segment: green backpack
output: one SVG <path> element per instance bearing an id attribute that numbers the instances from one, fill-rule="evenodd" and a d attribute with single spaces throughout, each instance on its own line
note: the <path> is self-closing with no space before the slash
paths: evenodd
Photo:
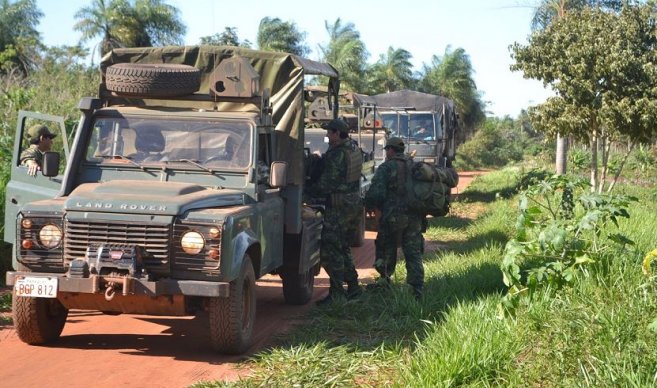
<path id="1" fill-rule="evenodd" d="M 450 168 L 441 168 L 434 165 L 423 162 L 418 162 L 408 161 L 407 165 L 410 169 L 410 177 L 406 179 L 407 185 L 407 194 L 408 208 L 420 214 L 431 215 L 435 217 L 445 216 L 449 211 L 451 188 L 456 187 L 458 183 L 458 175 L 454 169 Z"/>

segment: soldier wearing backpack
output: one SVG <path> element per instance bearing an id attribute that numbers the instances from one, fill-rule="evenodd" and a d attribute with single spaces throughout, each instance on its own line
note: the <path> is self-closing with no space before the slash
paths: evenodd
<path id="1" fill-rule="evenodd" d="M 412 288 L 414 295 L 417 299 L 421 298 L 424 284 L 424 271 L 422 263 L 422 256 L 424 252 L 424 240 L 421 232 L 426 229 L 426 215 L 412 211 L 409 206 L 409 186 L 406 179 L 410 179 L 412 160 L 404 154 L 404 143 L 402 139 L 397 137 L 390 137 L 385 145 L 386 161 L 378 167 L 365 198 L 365 206 L 370 211 L 375 211 L 380 214 L 378 232 L 375 243 L 376 255 L 374 266 L 380 276 L 376 283 L 369 285 L 368 289 L 385 288 L 390 286 L 390 278 L 394 272 L 397 260 L 397 248 L 401 246 L 405 257 L 407 273 L 407 282 Z"/>
<path id="2" fill-rule="evenodd" d="M 330 304 L 337 299 L 352 299 L 358 297 L 362 292 L 351 253 L 350 246 L 351 238 L 354 234 L 363 211 L 362 202 L 360 195 L 360 180 L 363 160 L 361 152 L 349 137 L 349 128 L 345 121 L 339 119 L 335 119 L 322 126 L 326 130 L 329 141 L 329 148 L 323 157 L 323 169 L 318 180 L 307 188 L 308 195 L 314 196 L 326 199 L 326 208 L 320 244 L 320 261 L 323 267 L 329 275 L 330 285 L 328 296 L 317 302 L 318 306 Z M 347 283 L 347 290 L 342 286 Z"/>

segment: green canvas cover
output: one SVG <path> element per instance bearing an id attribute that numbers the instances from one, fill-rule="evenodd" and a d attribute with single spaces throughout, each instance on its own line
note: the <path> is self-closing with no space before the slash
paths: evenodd
<path id="1" fill-rule="evenodd" d="M 329 78 L 329 88 L 338 94 L 339 88 L 338 72 L 329 64 L 310 60 L 286 53 L 261 51 L 229 46 L 169 46 L 165 47 L 133 48 L 114 49 L 103 57 L 100 64 L 103 85 L 106 68 L 117 63 L 170 64 L 181 64 L 193 66 L 201 70 L 201 83 L 198 95 L 209 95 L 209 81 L 211 73 L 221 61 L 234 56 L 240 56 L 247 59 L 260 76 L 260 90 L 270 89 L 270 102 L 273 108 L 272 116 L 273 124 L 281 136 L 278 136 L 277 159 L 287 161 L 289 166 L 288 175 L 288 184 L 299 184 L 303 183 L 303 153 L 304 105 L 304 75 L 321 75 Z M 246 112 L 259 113 L 259 108 L 252 102 L 237 102 L 220 102 L 218 107 L 219 111 L 232 112 Z M 166 106 L 166 101 L 159 100 L 159 104 Z"/>

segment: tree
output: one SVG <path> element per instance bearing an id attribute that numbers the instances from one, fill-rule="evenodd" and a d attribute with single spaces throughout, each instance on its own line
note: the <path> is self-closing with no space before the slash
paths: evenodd
<path id="1" fill-rule="evenodd" d="M 534 31 L 543 31 L 556 21 L 563 19 L 568 14 L 572 11 L 580 10 L 586 7 L 594 7 L 618 10 L 622 7 L 623 0 L 543 0 L 536 8 L 534 15 L 532 19 L 531 26 Z M 556 158 L 556 174 L 565 174 L 567 167 L 568 139 L 564 137 L 558 132 L 556 135 L 557 139 Z"/>
<path id="2" fill-rule="evenodd" d="M 136 0 L 133 9 L 133 28 L 134 36 L 129 45 L 136 47 L 144 47 L 174 45 L 183 45 L 183 36 L 187 30 L 180 18 L 180 11 L 176 8 L 170 5 L 166 4 L 161 0 Z"/>
<path id="3" fill-rule="evenodd" d="M 102 56 L 113 48 L 124 47 L 137 47 L 181 44 L 186 28 L 180 19 L 178 9 L 164 3 L 160 0 L 136 0 L 133 5 L 127 0 L 93 0 L 91 5 L 83 8 L 76 12 L 75 17 L 79 21 L 74 25 L 74 29 L 83 33 L 80 42 L 82 43 L 100 36 L 99 52 Z"/>
<path id="4" fill-rule="evenodd" d="M 43 47 L 40 40 L 40 35 L 36 28 L 44 14 L 36 7 L 36 0 L 19 0 L 12 2 L 9 0 L 0 0 L 0 71 L 7 71 L 14 67 L 19 69 L 23 74 L 27 74 L 33 69 L 39 54 L 39 50 Z"/>
<path id="5" fill-rule="evenodd" d="M 429 93 L 444 96 L 453 100 L 456 106 L 466 132 L 472 133 L 475 127 L 485 120 L 485 105 L 477 88 L 473 77 L 474 71 L 468 54 L 461 47 L 453 51 L 447 46 L 442 57 L 434 55 L 430 65 L 424 65 L 421 74 L 419 90 Z"/>
<path id="6" fill-rule="evenodd" d="M 251 42 L 247 40 L 241 41 L 238 36 L 236 27 L 225 27 L 224 32 L 215 34 L 210 36 L 201 37 L 200 42 L 202 45 L 233 46 L 237 46 L 251 48 Z"/>
<path id="7" fill-rule="evenodd" d="M 657 46 L 655 9 L 654 5 L 624 6 L 620 13 L 588 8 L 556 21 L 547 30 L 531 36 L 528 46 L 522 46 L 516 43 L 512 46 L 513 70 L 522 70 L 526 77 L 542 80 L 545 85 L 550 85 L 558 95 L 547 100 L 544 104 L 531 108 L 529 112 L 536 129 L 549 134 L 564 133 L 589 142 L 592 154 L 591 175 L 592 189 L 601 192 L 605 185 L 610 142 L 625 137 L 632 144 L 650 139 L 654 136 L 657 123 L 657 55 L 653 47 Z M 602 153 L 601 157 L 602 173 L 598 168 L 598 150 L 600 145 Z"/>
<path id="8" fill-rule="evenodd" d="M 291 53 L 300 56 L 305 56 L 311 51 L 304 43 L 306 34 L 298 31 L 296 24 L 293 22 L 284 22 L 277 18 L 264 17 L 260 22 L 257 37 L 258 46 L 260 50 L 284 52 Z"/>
<path id="9" fill-rule="evenodd" d="M 396 49 L 390 46 L 385 54 L 380 55 L 379 61 L 372 66 L 369 70 L 369 77 L 370 93 L 375 94 L 411 88 L 415 81 L 413 77 L 412 65 L 410 61 L 412 57 L 411 53 L 406 50 L 400 48 Z"/>
<path id="10" fill-rule="evenodd" d="M 324 61 L 329 63 L 335 67 L 340 74 L 341 83 L 344 90 L 349 90 L 355 92 L 364 92 L 367 86 L 365 78 L 366 60 L 369 55 L 367 51 L 364 43 L 360 38 L 360 34 L 356 29 L 353 23 L 349 23 L 343 24 L 339 17 L 332 25 L 325 21 L 325 28 L 329 35 L 329 43 L 325 46 L 320 45 L 320 49 L 322 53 Z"/>

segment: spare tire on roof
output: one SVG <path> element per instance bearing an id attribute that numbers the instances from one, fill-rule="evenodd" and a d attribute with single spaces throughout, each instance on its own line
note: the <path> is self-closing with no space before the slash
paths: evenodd
<path id="1" fill-rule="evenodd" d="M 176 64 L 154 64 L 120 63 L 109 66 L 106 70 L 105 79 L 107 90 L 126 95 L 137 95 L 162 97 L 188 95 L 198 91 L 200 84 L 200 70 L 192 66 Z"/>

